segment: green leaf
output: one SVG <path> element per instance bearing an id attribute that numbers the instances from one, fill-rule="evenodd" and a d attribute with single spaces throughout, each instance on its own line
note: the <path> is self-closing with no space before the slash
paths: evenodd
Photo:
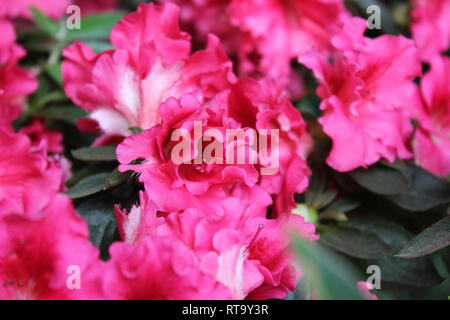
<path id="1" fill-rule="evenodd" d="M 32 7 L 31 10 L 34 20 L 38 26 L 38 27 L 44 31 L 53 38 L 55 36 L 58 30 L 58 26 L 57 23 L 52 20 L 36 7 Z"/>
<path id="2" fill-rule="evenodd" d="M 408 285 L 420 287 L 425 287 L 435 285 L 440 283 L 444 280 L 438 273 L 430 259 L 426 258 L 407 259 L 397 258 L 392 254 L 380 260 L 376 260 L 370 264 L 377 264 L 381 270 L 381 280 L 384 281 L 395 282 Z"/>
<path id="3" fill-rule="evenodd" d="M 428 255 L 449 245 L 450 245 L 450 217 L 447 217 L 426 229 L 410 241 L 397 255 L 397 257 L 404 258 L 414 258 L 423 256 Z"/>
<path id="4" fill-rule="evenodd" d="M 108 249 L 112 242 L 119 239 L 118 238 L 114 212 L 114 202 L 106 196 L 101 196 L 92 199 L 86 200 L 77 207 L 77 211 L 88 223 L 90 234 L 90 241 L 101 250 L 101 257 L 105 260 L 108 256 Z"/>
<path id="5" fill-rule="evenodd" d="M 450 202 L 450 185 L 444 181 L 438 178 L 421 168 L 412 164 L 408 164 L 408 175 L 410 176 L 411 184 L 409 188 L 403 192 L 396 195 L 388 196 L 387 198 L 402 208 L 412 211 L 426 211 L 439 205 L 445 204 Z M 389 182 L 385 182 L 386 185 Z"/>
<path id="6" fill-rule="evenodd" d="M 98 173 L 100 174 L 93 175 L 83 179 L 77 183 L 77 184 L 66 191 L 66 194 L 73 199 L 83 198 L 88 196 L 93 195 L 102 191 L 107 178 L 109 174 L 107 173 Z"/>
<path id="7" fill-rule="evenodd" d="M 77 120 L 78 120 L 87 116 L 87 113 L 82 109 L 78 107 L 74 106 L 56 106 L 54 107 L 47 107 L 40 112 L 39 115 L 47 119 L 64 121 L 71 124 L 75 124 Z"/>
<path id="8" fill-rule="evenodd" d="M 364 188 L 376 194 L 383 195 L 395 195 L 406 191 L 411 183 L 406 171 L 407 169 L 402 162 L 398 162 L 395 164 L 378 163 L 366 169 L 357 169 L 349 173 L 349 176 L 357 183 Z"/>
<path id="9" fill-rule="evenodd" d="M 442 279 L 437 272 L 432 262 L 427 258 L 409 259 L 411 260 L 397 258 L 395 255 L 399 249 L 403 247 L 413 238 L 413 234 L 401 226 L 391 221 L 386 220 L 379 217 L 371 216 L 364 217 L 351 220 L 345 224 L 359 229 L 364 232 L 376 234 L 382 241 L 390 247 L 390 253 L 381 259 L 373 260 L 369 260 L 368 264 L 374 264 L 379 266 L 381 270 L 381 280 L 390 282 L 419 287 L 434 285 L 440 283 Z"/>
<path id="10" fill-rule="evenodd" d="M 62 77 L 61 66 L 61 62 L 57 62 L 57 63 L 49 65 L 46 66 L 45 70 L 55 82 L 62 86 Z"/>
<path id="11" fill-rule="evenodd" d="M 76 159 L 89 162 L 90 161 L 104 161 L 108 162 L 117 160 L 116 156 L 115 147 L 113 146 L 99 146 L 101 147 L 85 148 L 78 149 L 72 151 L 72 154 Z"/>
<path id="12" fill-rule="evenodd" d="M 340 225 L 326 226 L 320 233 L 320 241 L 329 247 L 350 256 L 365 259 L 377 259 L 383 257 L 389 253 L 389 248 L 379 237 L 374 234 L 366 232 L 362 232 L 361 230 L 348 226 Z"/>
<path id="13" fill-rule="evenodd" d="M 298 238 L 294 238 L 294 248 L 305 271 L 305 277 L 311 282 L 311 286 L 314 290 L 316 294 L 316 298 L 320 300 L 361 300 L 362 297 L 357 288 L 357 282 L 362 278 L 353 265 L 344 257 L 339 255 L 316 242 L 309 243 Z"/>
<path id="14" fill-rule="evenodd" d="M 70 42 L 76 40 L 101 39 L 108 39 L 110 34 L 113 27 L 125 14 L 124 12 L 106 12 L 102 13 L 87 15 L 81 18 L 81 29 L 76 29 L 68 30 L 66 36 L 66 40 Z"/>
<path id="15" fill-rule="evenodd" d="M 117 168 L 115 170 L 111 172 L 107 178 L 103 188 L 104 190 L 108 190 L 112 188 L 116 187 L 122 184 L 130 178 L 132 173 L 131 171 L 128 171 L 124 173 L 120 172 Z"/>

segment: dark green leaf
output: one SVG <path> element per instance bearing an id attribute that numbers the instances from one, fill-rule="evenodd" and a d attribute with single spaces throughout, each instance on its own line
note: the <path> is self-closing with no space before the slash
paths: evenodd
<path id="1" fill-rule="evenodd" d="M 87 148 L 83 148 L 76 150 L 72 150 L 72 154 L 76 159 L 84 161 L 116 161 L 116 154 L 114 146 L 101 146 L 99 147 Z"/>
<path id="2" fill-rule="evenodd" d="M 357 283 L 361 278 L 358 272 L 352 264 L 343 257 L 316 242 L 312 243 L 308 243 L 298 238 L 294 239 L 294 247 L 299 259 L 305 270 L 305 276 L 311 283 L 312 287 L 316 293 L 317 299 L 328 300 L 361 300 L 362 297 L 357 289 Z"/>
<path id="3" fill-rule="evenodd" d="M 406 173 L 406 169 L 400 162 L 396 165 L 389 165 L 382 163 L 376 164 L 366 169 L 357 169 L 349 173 L 350 177 L 361 186 L 370 191 L 376 194 L 383 195 L 395 195 L 406 191 L 410 185 L 411 181 Z"/>
<path id="4" fill-rule="evenodd" d="M 369 216 L 351 220 L 345 224 L 350 225 L 363 231 L 375 234 L 385 243 L 390 247 L 390 254 L 378 260 L 371 260 L 368 264 L 374 264 L 379 266 L 381 270 L 381 280 L 419 287 L 433 285 L 441 282 L 442 280 L 430 260 L 426 258 L 413 259 L 409 260 L 401 259 L 394 256 L 397 252 L 409 242 L 413 238 L 413 234 L 401 226 L 391 221 L 386 220 L 379 217 Z"/>
<path id="5" fill-rule="evenodd" d="M 450 185 L 444 181 L 438 178 L 421 168 L 412 164 L 408 164 L 408 174 L 412 182 L 410 187 L 405 191 L 396 195 L 386 197 L 402 208 L 412 211 L 425 211 L 442 204 L 450 202 Z"/>
<path id="6" fill-rule="evenodd" d="M 68 30 L 66 36 L 66 40 L 71 41 L 77 40 L 98 39 L 108 39 L 112 29 L 115 24 L 124 16 L 124 12 L 106 12 L 104 13 L 95 14 L 84 16 L 81 20 L 81 29 L 76 29 Z"/>
<path id="7" fill-rule="evenodd" d="M 38 26 L 39 27 L 49 35 L 53 38 L 55 36 L 58 30 L 58 25 L 41 11 L 37 8 L 32 6 L 31 10 L 34 20 Z"/>
<path id="8" fill-rule="evenodd" d="M 74 186 L 67 190 L 65 193 L 73 199 L 81 198 L 92 195 L 98 193 L 102 191 L 107 178 L 109 174 L 107 173 L 100 173 L 83 179 Z"/>
<path id="9" fill-rule="evenodd" d="M 77 207 L 77 210 L 82 217 L 87 221 L 89 227 L 91 243 L 100 248 L 102 258 L 107 258 L 109 245 L 114 241 L 118 239 L 114 211 L 114 202 L 106 197 L 102 196 L 87 200 Z"/>
<path id="10" fill-rule="evenodd" d="M 54 107 L 47 107 L 38 114 L 42 117 L 53 120 L 57 120 L 64 121 L 71 124 L 75 124 L 77 120 L 87 116 L 87 113 L 82 109 L 78 107 L 74 106 L 58 106 Z"/>
<path id="11" fill-rule="evenodd" d="M 62 86 L 62 81 L 61 64 L 62 63 L 58 62 L 57 63 L 49 65 L 46 66 L 46 71 L 51 77 L 51 78 L 61 86 Z"/>
<path id="12" fill-rule="evenodd" d="M 420 287 L 435 285 L 440 283 L 443 279 L 436 270 L 432 262 L 427 258 L 407 259 L 397 258 L 392 254 L 380 260 L 376 260 L 373 264 L 379 265 L 381 272 L 381 277 L 382 281 L 388 281 Z"/>
<path id="13" fill-rule="evenodd" d="M 123 173 L 121 172 L 117 169 L 115 169 L 115 170 L 111 172 L 107 178 L 103 189 L 106 190 L 116 187 L 120 185 L 130 178 L 131 174 L 131 172 L 127 172 Z"/>
<path id="14" fill-rule="evenodd" d="M 320 241 L 330 247 L 338 251 L 346 254 L 350 256 L 365 259 L 378 259 L 388 254 L 390 250 L 388 246 L 378 237 L 374 234 L 366 232 L 363 232 L 358 229 L 347 226 L 339 225 L 329 226 L 320 231 Z"/>
<path id="15" fill-rule="evenodd" d="M 398 257 L 405 258 L 414 258 L 423 256 L 428 255 L 449 245 L 450 245 L 450 217 L 447 217 L 426 229 L 409 242 L 397 255 Z"/>

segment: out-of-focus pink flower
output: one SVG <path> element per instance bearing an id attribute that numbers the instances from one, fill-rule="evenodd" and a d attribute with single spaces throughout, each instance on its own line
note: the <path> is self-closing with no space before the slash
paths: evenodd
<path id="1" fill-rule="evenodd" d="M 103 299 L 100 277 L 102 265 L 98 258 L 98 250 L 88 241 L 88 231 L 85 221 L 77 215 L 69 197 L 57 194 L 46 208 L 39 212 L 35 212 L 35 218 L 28 218 L 14 213 L 2 215 L 0 221 L 0 299 Z M 80 278 L 76 279 L 78 274 Z"/>
<path id="2" fill-rule="evenodd" d="M 4 0 L 0 0 L 0 17 L 15 18 L 24 18 L 28 19 L 32 18 L 31 7 L 36 7 L 50 17 L 56 19 L 61 17 L 65 14 L 67 7 L 71 4 L 71 0 L 18 0 L 12 1 Z"/>
<path id="3" fill-rule="evenodd" d="M 183 243 L 195 257 L 200 264 L 196 267 L 210 275 L 229 289 L 233 299 L 253 299 L 284 298 L 289 291 L 293 290 L 300 275 L 288 250 L 289 242 L 285 232 L 288 227 L 303 237 L 311 241 L 317 240 L 314 225 L 304 222 L 302 217 L 295 215 L 284 216 L 276 219 L 266 219 L 266 210 L 272 199 L 260 188 L 235 187 L 231 192 L 229 196 L 218 203 L 215 209 L 208 212 L 204 212 L 195 208 L 186 210 L 180 213 L 165 213 L 157 214 L 153 206 L 149 206 L 148 200 L 141 197 L 141 206 L 133 208 L 129 214 L 129 219 L 124 225 L 126 230 L 124 239 L 128 239 L 127 234 L 138 235 L 138 245 L 143 241 L 149 241 L 145 237 L 149 235 Z M 118 224 L 121 229 L 121 217 Z"/>
<path id="4" fill-rule="evenodd" d="M 70 1 L 79 6 L 80 6 L 81 12 L 83 15 L 113 10 L 117 7 L 118 0 L 94 0 L 96 1 L 88 0 L 77 0 L 73 1 Z"/>
<path id="5" fill-rule="evenodd" d="M 32 214 L 36 212 L 40 212 L 51 200 L 60 189 L 62 184 L 62 171 L 59 165 L 54 161 L 47 157 L 47 150 L 33 149 L 32 142 L 29 137 L 22 133 L 14 133 L 0 130 L 0 160 L 0 214 L 8 213 L 25 214 Z"/>
<path id="6" fill-rule="evenodd" d="M 412 132 L 411 113 L 416 89 L 413 79 L 421 75 L 421 67 L 417 50 L 412 41 L 401 36 L 391 36 L 387 35 L 372 39 L 363 36 L 367 21 L 355 17 L 346 23 L 342 34 L 332 39 L 337 51 L 331 59 L 314 52 L 304 56 L 298 60 L 313 71 L 320 83 L 317 93 L 322 100 L 321 107 L 323 114 L 320 119 L 324 131 L 333 141 L 333 146 L 327 161 L 334 169 L 344 172 L 360 167 L 368 167 L 382 158 L 392 162 L 397 158 L 406 159 L 413 157 L 405 144 Z"/>
<path id="7" fill-rule="evenodd" d="M 436 57 L 431 62 L 431 70 L 421 79 L 421 101 L 417 105 L 415 116 L 419 121 L 419 126 L 418 126 L 413 144 L 416 162 L 419 165 L 440 177 L 446 177 L 450 175 L 450 89 L 449 85 L 450 81 L 450 59 L 447 57 Z"/>
<path id="8" fill-rule="evenodd" d="M 210 300 L 230 298 L 229 290 L 219 283 L 213 277 L 202 272 L 198 267 L 198 262 L 194 254 L 182 243 L 176 240 L 152 235 L 148 235 L 139 245 L 135 246 L 124 243 L 115 243 L 110 248 L 111 258 L 103 272 L 103 285 L 108 298 L 113 299 L 146 300 L 192 300 L 201 299 Z"/>
<path id="9" fill-rule="evenodd" d="M 112 10 L 117 7 L 117 0 L 16 0 L 14 1 L 0 0 L 0 17 L 13 18 L 32 19 L 31 7 L 35 7 L 41 11 L 46 15 L 53 19 L 58 19 L 64 16 L 68 7 L 71 5 L 75 5 L 79 6 L 83 15 Z"/>
<path id="10" fill-rule="evenodd" d="M 168 97 L 177 97 L 200 88 L 206 97 L 211 97 L 216 93 L 224 89 L 235 80 L 232 71 L 232 65 L 216 37 L 210 35 L 207 48 L 190 55 L 190 36 L 179 29 L 178 22 L 178 9 L 175 5 L 156 6 L 152 4 L 142 4 L 137 12 L 129 14 L 114 27 L 110 39 L 116 49 L 97 54 L 81 42 L 77 42 L 64 50 L 63 73 L 65 92 L 78 105 L 90 112 L 90 118 L 98 122 L 100 128 L 105 134 L 115 136 L 127 136 L 131 134 L 130 127 L 146 129 L 160 123 L 159 107 Z"/>
<path id="11" fill-rule="evenodd" d="M 240 45 L 241 67 L 245 73 L 253 72 L 255 69 L 264 74 L 274 78 L 289 76 L 291 60 L 310 50 L 323 51 L 328 51 L 332 48 L 331 43 L 331 38 L 339 33 L 342 27 L 342 19 L 348 15 L 342 0 L 233 0 L 229 8 L 231 23 L 241 29 L 245 38 Z M 250 57 L 256 55 L 261 58 L 256 65 Z"/>
<path id="12" fill-rule="evenodd" d="M 181 7 L 181 20 L 189 31 L 193 32 L 200 39 L 204 39 L 207 33 L 214 33 L 220 38 L 229 54 L 238 58 L 239 71 L 241 75 L 256 77 L 269 77 L 279 82 L 280 85 L 287 86 L 291 95 L 298 97 L 302 92 L 303 88 L 299 75 L 291 72 L 291 61 L 309 50 L 329 51 L 332 47 L 331 38 L 340 32 L 342 25 L 342 19 L 348 16 L 342 0 L 209 0 L 201 1 L 179 0 L 160 0 L 161 3 L 174 2 Z"/>
<path id="13" fill-rule="evenodd" d="M 0 42 L 0 127 L 5 128 L 10 126 L 13 120 L 17 119 L 25 105 L 24 101 L 26 96 L 34 91 L 37 87 L 37 82 L 30 72 L 19 67 L 17 63 L 26 54 L 22 47 L 16 44 L 16 37 L 13 25 L 7 20 L 0 19 L 0 28 L 2 35 Z"/>
<path id="14" fill-rule="evenodd" d="M 357 283 L 358 289 L 359 291 L 364 298 L 368 300 L 378 300 L 378 297 L 374 294 L 373 294 L 369 291 L 373 289 L 371 284 L 365 281 L 360 281 Z"/>
<path id="15" fill-rule="evenodd" d="M 62 133 L 57 131 L 49 130 L 45 125 L 44 121 L 36 118 L 31 124 L 27 126 L 22 128 L 19 132 L 25 134 L 30 138 L 32 146 L 31 145 L 32 150 L 44 150 L 50 153 L 61 153 L 64 151 L 64 147 L 62 143 L 63 137 Z"/>
<path id="16" fill-rule="evenodd" d="M 420 51 L 420 55 L 423 60 L 428 61 L 444 52 L 450 48 L 450 27 L 449 23 L 450 19 L 450 1 L 448 0 L 433 1 L 421 0 L 411 0 L 413 8 L 412 13 L 412 17 L 413 21 L 411 27 L 412 35 Z"/>

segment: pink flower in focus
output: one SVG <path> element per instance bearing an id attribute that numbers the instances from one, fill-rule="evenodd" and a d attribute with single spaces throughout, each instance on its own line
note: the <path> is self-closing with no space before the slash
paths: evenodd
<path id="1" fill-rule="evenodd" d="M 244 127 L 249 127 L 258 130 L 279 130 L 279 162 L 277 174 L 261 176 L 260 184 L 274 199 L 274 209 L 272 213 L 273 217 L 290 212 L 295 206 L 293 195 L 297 193 L 302 193 L 307 189 L 310 172 L 306 161 L 312 146 L 312 140 L 308 133 L 300 112 L 290 103 L 289 98 L 283 88 L 271 79 L 265 79 L 257 81 L 245 78 L 232 86 L 228 99 L 228 116 Z"/>
<path id="2" fill-rule="evenodd" d="M 59 165 L 54 161 L 47 157 L 47 150 L 33 150 L 32 143 L 30 139 L 23 133 L 14 133 L 0 130 L 0 154 L 4 155 L 0 160 L 0 215 L 5 213 L 30 214 L 41 211 L 51 200 L 60 189 L 62 184 L 62 171 Z"/>
<path id="3" fill-rule="evenodd" d="M 227 164 L 226 159 L 222 159 L 222 164 L 217 164 L 215 157 L 212 163 L 207 163 L 201 158 L 201 163 L 195 164 L 195 159 L 204 154 L 204 149 L 194 151 L 194 145 L 198 145 L 203 136 L 202 131 L 197 138 L 194 131 L 196 123 L 202 123 L 202 129 L 203 133 L 210 129 L 219 130 L 225 137 L 225 130 L 235 124 L 232 119 L 226 118 L 225 109 L 226 105 L 221 101 L 220 96 L 209 104 L 202 104 L 200 96 L 194 94 L 184 96 L 179 100 L 171 98 L 161 105 L 162 124 L 125 139 L 117 148 L 117 153 L 121 171 L 133 170 L 140 173 L 140 181 L 144 183 L 145 190 L 151 200 L 155 202 L 159 210 L 166 212 L 174 212 L 194 207 L 209 210 L 216 206 L 217 201 L 226 197 L 228 186 L 238 183 L 250 186 L 254 186 L 258 179 L 258 173 L 253 164 Z M 173 148 L 186 138 L 171 142 L 175 130 L 185 130 L 191 134 L 187 139 L 189 145 L 193 145 L 191 154 L 183 154 L 181 163 L 173 159 L 180 153 Z M 132 161 L 142 159 L 141 164 L 133 164 Z"/>
<path id="4" fill-rule="evenodd" d="M 417 106 L 415 117 L 419 120 L 419 124 L 413 144 L 416 163 L 426 169 L 438 176 L 444 178 L 450 175 L 450 89 L 449 85 L 450 81 L 450 58 L 446 57 L 436 57 L 431 62 L 431 70 L 421 79 L 421 101 Z"/>
<path id="5" fill-rule="evenodd" d="M 210 98 L 234 81 L 231 64 L 216 37 L 209 36 L 207 48 L 190 55 L 190 36 L 179 29 L 178 22 L 178 9 L 175 5 L 156 6 L 152 4 L 142 4 L 136 13 L 131 13 L 121 20 L 114 28 L 111 35 L 111 42 L 117 49 L 97 54 L 80 41 L 63 50 L 65 59 L 62 69 L 66 94 L 78 105 L 90 112 L 90 118 L 96 121 L 103 132 L 111 136 L 129 136 L 131 126 L 146 129 L 160 123 L 159 107 L 167 98 L 176 97 L 195 90 L 201 89 L 204 95 Z"/>
<path id="6" fill-rule="evenodd" d="M 16 44 L 16 37 L 13 24 L 6 20 L 0 19 L 0 29 L 2 32 L 2 38 L 0 41 L 0 128 L 11 128 L 11 122 L 18 118 L 21 112 L 25 107 L 24 101 L 26 96 L 34 91 L 37 87 L 37 82 L 29 71 L 23 69 L 18 66 L 18 61 L 25 56 L 25 52 L 22 47 Z"/>
<path id="7" fill-rule="evenodd" d="M 88 231 L 85 221 L 77 215 L 69 197 L 57 194 L 46 208 L 39 212 L 35 212 L 35 218 L 29 218 L 12 213 L 0 216 L 0 299 L 103 299 L 100 277 L 102 264 L 98 259 L 98 250 L 88 241 Z M 75 265 L 80 272 L 80 289 L 71 288 L 67 285 L 77 285 L 68 281 Z"/>
<path id="8" fill-rule="evenodd" d="M 406 142 L 412 133 L 412 126 L 410 122 L 416 89 L 413 79 L 421 75 L 421 66 L 416 49 L 412 41 L 401 36 L 391 36 L 387 35 L 372 39 L 363 36 L 367 21 L 353 17 L 345 26 L 343 34 L 334 38 L 333 42 L 337 50 L 331 60 L 313 51 L 298 60 L 312 70 L 320 83 L 317 93 L 322 100 L 321 107 L 323 114 L 320 119 L 324 131 L 333 141 L 333 146 L 327 161 L 330 166 L 339 171 L 344 172 L 360 167 L 368 167 L 383 158 L 392 163 L 396 158 L 407 159 L 413 157 L 407 147 Z"/>
<path id="9" fill-rule="evenodd" d="M 450 17 L 450 0 L 444 0 L 434 1 L 426 0 L 411 0 L 412 6 L 413 7 L 412 16 L 413 21 L 411 27 L 412 35 L 419 49 L 421 58 L 425 61 L 429 61 L 438 55 L 448 50 L 450 46 L 450 27 L 449 23 Z"/>
<path id="10" fill-rule="evenodd" d="M 229 291 L 212 277 L 199 270 L 198 262 L 193 253 L 180 242 L 167 238 L 149 235 L 139 245 L 135 246 L 123 243 L 115 243 L 110 248 L 111 258 L 104 271 L 103 286 L 110 299 L 147 300 L 195 300 L 200 299 L 213 300 L 230 298 Z"/>

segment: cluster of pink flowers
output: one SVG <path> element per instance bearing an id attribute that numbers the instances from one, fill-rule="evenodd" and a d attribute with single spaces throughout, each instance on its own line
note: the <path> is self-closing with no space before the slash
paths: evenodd
<path id="1" fill-rule="evenodd" d="M 64 193 L 64 182 L 70 174 L 70 165 L 63 155 L 62 134 L 48 129 L 40 118 L 16 132 L 11 125 L 26 107 L 26 97 L 36 89 L 37 82 L 31 73 L 18 65 L 25 52 L 16 42 L 14 27 L 8 18 L 30 18 L 29 5 L 35 5 L 52 17 L 62 17 L 69 1 L 13 1 L 0 1 L 0 155 L 0 299 L 255 299 L 284 298 L 295 286 L 303 271 L 290 250 L 290 240 L 293 233 L 311 242 L 319 239 L 314 226 L 292 211 L 295 207 L 294 194 L 306 192 L 311 172 L 306 161 L 314 145 L 301 114 L 289 100 L 302 91 L 301 77 L 291 65 L 298 62 L 312 71 L 319 84 L 317 94 L 321 99 L 319 123 L 333 144 L 326 163 L 334 169 L 343 172 L 372 165 L 380 160 L 411 159 L 440 177 L 450 175 L 450 59 L 440 54 L 449 47 L 450 31 L 443 21 L 450 15 L 450 1 L 446 0 L 439 6 L 429 1 L 414 1 L 413 40 L 400 36 L 385 35 L 375 38 L 365 37 L 366 20 L 351 17 L 341 0 L 246 0 L 162 1 L 163 5 L 141 4 L 136 12 L 127 15 L 112 29 L 111 42 L 115 49 L 97 53 L 80 41 L 64 49 L 62 69 L 64 90 L 73 102 L 88 112 L 88 117 L 77 122 L 80 129 L 98 133 L 94 146 L 116 144 L 120 172 L 134 171 L 143 187 L 138 203 L 129 209 L 116 206 L 114 210 L 121 241 L 111 244 L 109 261 L 100 261 L 98 249 L 90 243 L 87 224 L 77 213 L 72 202 Z M 205 131 L 222 133 L 231 130 L 277 131 L 278 167 L 274 174 L 262 175 L 265 163 L 201 162 L 193 161 L 213 143 L 228 144 L 217 136 L 206 136 Z M 183 162 L 174 162 L 171 155 L 176 147 L 173 138 L 178 129 L 190 133 L 196 131 L 196 123 L 202 123 L 202 142 L 185 136 L 191 146 L 203 142 L 201 149 L 182 156 Z M 251 147 L 251 141 L 245 137 L 232 142 L 233 151 L 245 150 L 249 157 L 262 158 L 262 154 Z M 78 270 L 81 276 L 81 287 L 71 288 L 70 270 Z M 422 76 L 422 60 L 431 63 L 431 70 Z M 436 26 L 439 30 L 430 43 L 428 36 Z M 179 19 L 195 38 L 180 28 Z M 106 8 L 112 7 L 115 1 L 103 1 Z"/>

